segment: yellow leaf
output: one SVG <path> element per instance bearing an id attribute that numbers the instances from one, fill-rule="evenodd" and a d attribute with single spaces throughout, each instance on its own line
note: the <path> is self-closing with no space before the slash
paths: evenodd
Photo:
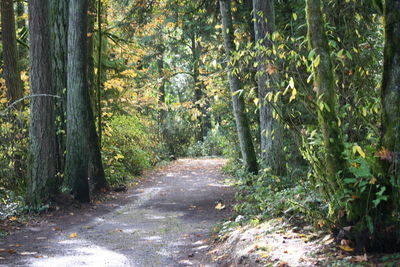
<path id="1" fill-rule="evenodd" d="M 378 181 L 377 180 L 374 176 L 369 182 L 369 184 L 374 184 Z"/>
<path id="2" fill-rule="evenodd" d="M 277 93 L 274 98 L 274 103 L 278 103 L 277 102 L 279 98 L 279 94 L 280 96 L 281 92 L 277 92 Z"/>
<path id="3" fill-rule="evenodd" d="M 69 238 L 76 238 L 78 235 L 76 232 L 75 233 L 71 233 L 69 236 Z"/>
<path id="4" fill-rule="evenodd" d="M 13 221 L 17 221 L 17 217 L 15 216 L 12 217 L 8 220 Z"/>
<path id="5" fill-rule="evenodd" d="M 290 96 L 289 103 L 293 101 L 293 99 L 294 101 L 297 95 L 297 91 L 296 88 L 293 88 L 291 98 Z"/>
<path id="6" fill-rule="evenodd" d="M 353 147 L 353 152 L 355 155 L 355 152 L 359 152 L 357 153 L 363 158 L 367 157 L 366 156 L 366 155 L 360 146 L 357 145 Z"/>
<path id="7" fill-rule="evenodd" d="M 318 55 L 314 61 L 313 64 L 316 69 L 319 65 L 321 61 L 321 59 L 319 55 Z"/>
<path id="8" fill-rule="evenodd" d="M 294 81 L 292 77 L 289 82 L 289 87 L 293 89 L 295 88 Z"/>
<path id="9" fill-rule="evenodd" d="M 346 245 L 342 245 L 338 247 L 344 251 L 349 252 L 353 252 L 354 250 L 354 248 L 352 248 Z"/>
<path id="10" fill-rule="evenodd" d="M 218 203 L 215 208 L 215 209 L 219 210 L 223 210 L 225 207 L 226 206 L 221 203 Z"/>
<path id="11" fill-rule="evenodd" d="M 254 98 L 254 100 L 253 100 L 255 105 L 258 106 L 259 102 L 259 99 L 258 98 Z"/>
<path id="12" fill-rule="evenodd" d="M 267 97 L 269 102 L 271 102 L 273 97 L 273 93 L 269 92 L 271 93 L 268 93 Z"/>

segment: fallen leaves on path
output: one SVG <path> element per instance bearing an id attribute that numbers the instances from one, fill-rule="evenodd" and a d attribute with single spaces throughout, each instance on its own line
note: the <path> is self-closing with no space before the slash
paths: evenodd
<path id="1" fill-rule="evenodd" d="M 69 236 L 69 238 L 77 238 L 78 235 L 75 231 L 73 234 L 72 232 Z"/>

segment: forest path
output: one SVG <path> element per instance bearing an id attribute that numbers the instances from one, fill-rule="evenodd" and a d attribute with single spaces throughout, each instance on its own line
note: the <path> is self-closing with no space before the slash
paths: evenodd
<path id="1" fill-rule="evenodd" d="M 205 263 L 210 231 L 217 221 L 229 215 L 229 210 L 215 210 L 216 202 L 223 200 L 227 207 L 233 197 L 233 189 L 224 184 L 225 177 L 219 172 L 225 161 L 221 159 L 181 159 L 169 165 L 159 169 L 146 177 L 142 184 L 119 195 L 115 200 L 93 205 L 86 206 L 72 214 L 56 217 L 51 216 L 34 227 L 28 227 L 0 241 L 0 248 L 12 249 L 12 253 L 0 253 L 0 266 L 97 266 L 136 266 L 140 267 L 153 266 L 213 266 Z"/>

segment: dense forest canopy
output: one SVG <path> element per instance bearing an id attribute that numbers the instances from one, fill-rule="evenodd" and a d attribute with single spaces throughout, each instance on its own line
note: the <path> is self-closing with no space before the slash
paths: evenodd
<path id="1" fill-rule="evenodd" d="M 199 1 L 157 0 L 28 0 L 1 0 L 1 19 L 0 160 L 0 182 L 1 216 L 6 216 L 22 210 L 41 210 L 64 194 L 71 195 L 79 201 L 86 202 L 118 185 L 127 183 L 143 171 L 159 162 L 179 157 L 222 156 L 231 159 L 226 169 L 241 183 L 241 202 L 235 211 L 251 216 L 270 217 L 289 207 L 297 209 L 318 228 L 331 229 L 336 234 L 345 232 L 359 250 L 398 251 L 400 198 L 400 2 L 396 0 L 203 0 Z M 271 195 L 289 200 L 281 207 L 272 207 Z"/>

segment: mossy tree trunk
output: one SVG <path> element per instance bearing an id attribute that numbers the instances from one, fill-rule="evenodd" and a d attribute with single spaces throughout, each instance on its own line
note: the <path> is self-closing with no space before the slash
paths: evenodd
<path id="1" fill-rule="evenodd" d="M 28 4 L 29 12 L 30 48 L 30 82 L 32 99 L 30 108 L 31 112 L 30 133 L 29 177 L 27 185 L 27 202 L 34 206 L 37 206 L 46 201 L 57 192 L 56 173 L 56 134 L 54 110 L 55 111 L 54 98 L 50 96 L 34 96 L 37 95 L 54 95 L 54 91 L 51 83 L 50 35 L 48 0 L 30 0 Z"/>
<path id="2" fill-rule="evenodd" d="M 273 118 L 273 105 L 267 101 L 266 97 L 269 92 L 276 93 L 278 84 L 278 74 L 275 72 L 267 72 L 268 64 L 271 70 L 278 68 L 274 67 L 276 63 L 271 56 L 267 57 L 266 49 L 273 50 L 272 36 L 275 31 L 275 13 L 273 0 L 253 0 L 254 12 L 253 10 L 256 47 L 257 48 L 258 71 L 256 76 L 258 83 L 258 92 L 260 109 L 261 155 L 263 163 L 268 167 L 271 167 L 274 174 L 279 175 L 285 175 L 286 171 L 285 155 L 283 149 L 283 131 L 279 122 Z"/>
<path id="3" fill-rule="evenodd" d="M 234 67 L 231 63 L 230 60 L 235 49 L 234 38 L 234 31 L 231 10 L 231 0 L 220 0 L 220 10 L 222 19 L 223 33 L 225 44 L 226 55 L 228 60 L 228 66 L 227 68 L 230 87 L 232 98 L 233 109 L 235 117 L 238 137 L 240 142 L 241 154 L 246 168 L 249 172 L 256 173 L 258 172 L 257 160 L 251 135 L 250 128 L 245 108 L 244 93 L 239 91 L 242 89 L 240 80 L 234 72 Z"/>
<path id="4" fill-rule="evenodd" d="M 346 172 L 346 162 L 343 155 L 344 147 L 341 130 L 339 126 L 337 112 L 337 98 L 334 74 L 332 62 L 326 34 L 325 33 L 324 23 L 320 0 L 306 0 L 306 6 L 308 33 L 308 37 L 310 49 L 315 51 L 315 58 L 313 63 L 314 85 L 314 91 L 316 92 L 318 101 L 317 105 L 318 121 L 323 133 L 323 137 L 325 152 L 325 160 L 327 177 L 330 182 L 332 187 L 335 188 L 341 183 L 340 178 Z"/>

